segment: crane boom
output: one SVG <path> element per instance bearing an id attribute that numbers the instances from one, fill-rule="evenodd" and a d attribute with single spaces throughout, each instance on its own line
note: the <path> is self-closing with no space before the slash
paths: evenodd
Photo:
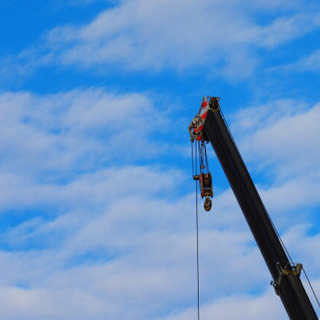
<path id="1" fill-rule="evenodd" d="M 240 154 L 224 119 L 220 109 L 219 98 L 215 97 L 210 97 L 208 103 L 208 108 L 206 117 L 203 123 L 202 134 L 202 139 L 210 142 L 220 162 L 233 191 L 266 263 L 273 279 L 272 283 L 276 292 L 280 297 L 290 319 L 297 320 L 312 320 L 318 318 L 300 279 L 301 264 L 294 264 L 290 263 L 289 259 L 281 243 L 274 227 Z"/>

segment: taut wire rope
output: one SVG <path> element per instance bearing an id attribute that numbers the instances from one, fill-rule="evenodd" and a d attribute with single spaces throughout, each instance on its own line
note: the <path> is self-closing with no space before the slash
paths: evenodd
<path id="1" fill-rule="evenodd" d="M 197 264 L 197 308 L 198 320 L 200 320 L 200 281 L 199 262 L 199 235 L 198 216 L 198 184 L 196 180 L 196 246 Z"/>
<path id="2" fill-rule="evenodd" d="M 199 260 L 199 231 L 198 210 L 198 184 L 197 180 L 195 180 L 196 188 L 196 238 L 196 258 L 197 278 L 197 319 L 200 320 L 200 281 Z M 194 178 L 194 175 L 198 175 L 197 168 L 197 157 L 198 159 L 197 153 L 198 149 L 196 145 L 194 149 L 193 148 L 193 143 L 191 143 L 192 163 L 192 173 Z"/>

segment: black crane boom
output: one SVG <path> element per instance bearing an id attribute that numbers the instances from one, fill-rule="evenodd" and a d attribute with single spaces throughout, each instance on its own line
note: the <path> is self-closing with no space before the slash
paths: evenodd
<path id="1" fill-rule="evenodd" d="M 210 97 L 208 103 L 208 110 L 202 131 L 202 139 L 210 141 L 230 184 L 249 226 L 273 278 L 273 285 L 277 294 L 279 295 L 286 310 L 290 318 L 294 320 L 312 320 L 318 318 L 300 279 L 301 264 L 291 264 L 286 253 L 283 248 L 267 212 L 247 169 L 243 160 L 229 131 L 220 109 L 219 98 L 214 97 Z"/>

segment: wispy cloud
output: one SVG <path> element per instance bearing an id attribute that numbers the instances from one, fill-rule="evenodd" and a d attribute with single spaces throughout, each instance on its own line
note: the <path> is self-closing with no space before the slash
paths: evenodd
<path id="1" fill-rule="evenodd" d="M 172 68 L 177 69 L 193 65 L 205 65 L 209 62 L 226 70 L 238 72 L 241 67 L 249 74 L 257 61 L 255 54 L 255 48 L 264 47 L 274 47 L 294 38 L 301 36 L 317 27 L 319 23 L 318 15 L 301 14 L 285 16 L 275 19 L 271 24 L 263 26 L 255 23 L 251 16 L 251 12 L 259 11 L 259 6 L 249 1 L 246 6 L 226 5 L 219 1 L 212 2 L 204 1 L 199 2 L 191 1 L 181 3 L 173 3 L 153 2 L 151 6 L 144 1 L 140 0 L 131 2 L 125 2 L 114 8 L 102 13 L 88 25 L 82 27 L 58 28 L 50 33 L 48 39 L 53 51 L 57 50 L 63 64 L 75 64 L 81 67 L 87 68 L 102 64 L 123 66 L 132 70 Z M 282 7 L 279 3 L 276 7 Z M 259 4 L 264 7 L 264 3 Z"/>
<path id="2" fill-rule="evenodd" d="M 2 137 L 1 146 L 2 168 L 28 169 L 38 173 L 53 170 L 63 170 L 72 171 L 76 164 L 77 169 L 89 170 L 99 163 L 113 159 L 139 158 L 147 147 L 149 155 L 155 154 L 161 151 L 149 138 L 152 134 L 163 127 L 165 120 L 162 116 L 154 117 L 155 107 L 153 103 L 146 95 L 138 94 L 128 94 L 120 95 L 110 94 L 101 90 L 76 91 L 43 97 L 25 93 L 19 93 L 15 94 L 7 93 L 1 95 L 1 104 L 4 115 L 1 119 L 1 133 Z"/>
<path id="3" fill-rule="evenodd" d="M 253 160 L 262 167 L 277 164 L 274 168 L 279 179 L 282 177 L 295 176 L 308 173 L 314 175 L 318 169 L 318 164 L 317 159 L 320 155 L 320 144 L 317 138 L 320 133 L 320 128 L 318 124 L 320 116 L 320 108 L 319 103 L 309 108 L 303 101 L 285 100 L 271 102 L 262 106 L 245 110 L 234 116 L 234 131 L 242 135 L 242 148 L 246 151 L 246 156 Z"/>
<path id="4" fill-rule="evenodd" d="M 308 106 L 302 101 L 286 100 L 280 100 L 260 106 L 243 110 L 234 115 L 232 123 L 232 130 L 239 139 L 239 144 L 245 160 L 254 171 L 252 176 L 258 176 L 262 173 L 264 178 L 258 180 L 261 194 L 264 201 L 272 216 L 276 219 L 277 225 L 282 232 L 295 225 L 302 223 L 306 216 L 313 221 L 315 230 L 318 230 L 317 216 L 312 217 L 312 208 L 319 206 L 320 180 L 320 171 L 318 160 L 320 153 L 320 146 L 318 137 L 320 133 L 319 128 L 320 111 L 319 104 Z"/>
<path id="5" fill-rule="evenodd" d="M 299 72 L 319 72 L 320 68 L 320 50 L 315 50 L 315 51 L 310 54 L 310 55 L 303 57 L 302 57 L 295 62 L 291 64 L 285 65 L 282 70 L 288 71 Z"/>
<path id="6" fill-rule="evenodd" d="M 17 55 L 1 56 L 0 125 L 0 305 L 2 318 L 15 320 L 112 319 L 119 320 L 144 319 L 165 320 L 194 319 L 196 315 L 196 279 L 195 198 L 190 169 L 187 126 L 194 112 L 189 108 L 195 96 L 213 88 L 228 93 L 231 104 L 227 118 L 240 149 L 269 212 L 295 261 L 304 263 L 319 293 L 319 197 L 320 187 L 319 156 L 319 103 L 277 98 L 259 105 L 233 112 L 244 99 L 251 101 L 258 92 L 245 86 L 256 81 L 265 66 L 271 67 L 289 55 L 291 61 L 297 61 L 297 50 L 291 50 L 295 44 L 315 38 L 319 28 L 319 1 L 285 0 L 212 0 L 152 0 L 59 0 L 49 5 L 54 11 L 31 24 L 27 30 L 40 38 Z M 231 190 L 218 180 L 223 175 L 221 167 L 213 165 L 215 195 L 212 210 L 208 215 L 200 206 L 200 286 L 203 317 L 250 319 L 284 319 L 286 313 L 270 284 L 271 277 Z M 318 64 L 318 50 L 298 61 L 296 67 L 307 71 Z M 228 81 L 246 79 L 238 86 L 229 86 Z M 4 87 L 22 88 L 26 91 L 5 91 Z M 29 81 L 16 84 L 25 77 L 34 77 Z M 277 79 L 271 79 L 273 88 L 280 83 Z M 26 17 L 25 7 L 21 4 L 20 13 Z M 65 83 L 76 90 L 65 90 Z M 104 4 L 104 9 L 93 18 Z M 307 46 L 308 53 L 315 49 Z M 15 85 L 6 84 L 11 79 Z"/>
<path id="7" fill-rule="evenodd" d="M 195 314 L 195 271 L 194 196 L 183 189 L 187 176 L 183 169 L 173 166 L 161 167 L 156 163 L 138 165 L 134 160 L 145 156 L 136 145 L 115 149 L 108 155 L 110 141 L 127 130 L 136 130 L 134 137 L 148 149 L 150 144 L 148 139 L 166 120 L 167 111 L 157 108 L 158 125 L 148 124 L 149 112 L 154 112 L 154 103 L 147 95 L 133 93 L 125 95 L 90 89 L 73 91 L 54 95 L 37 96 L 26 92 L 2 94 L 0 98 L 5 117 L 1 125 L 2 136 L 7 138 L 1 143 L 2 161 L 0 172 L 2 196 L 1 210 L 3 215 L 13 214 L 19 222 L 3 232 L 0 239 L 3 248 L 0 253 L 1 291 L 1 309 L 6 318 L 19 319 L 23 313 L 35 319 L 69 319 L 74 316 L 80 319 L 118 319 L 120 314 L 122 319 L 189 319 Z M 239 319 L 253 318 L 264 309 L 266 318 L 274 317 L 275 310 L 280 309 L 279 318 L 283 318 L 282 306 L 270 290 L 264 293 L 270 277 L 230 189 L 215 198 L 213 210 L 214 215 L 200 215 L 201 288 L 204 305 L 203 314 L 218 314 L 222 317 L 232 315 L 230 304 L 243 315 Z M 298 117 L 311 131 L 313 118 L 317 116 L 318 106 L 295 109 L 295 103 L 277 102 L 280 111 L 269 118 L 264 115 L 269 105 L 247 110 L 246 123 L 239 114 L 234 117 L 239 120 L 236 131 L 240 138 L 246 138 L 246 128 L 255 142 L 250 146 L 256 149 L 261 139 L 277 133 L 277 127 L 291 128 Z M 306 244 L 303 263 L 314 259 L 318 239 L 299 232 L 299 244 Z M 268 165 L 281 171 L 282 165 L 280 155 L 273 157 Z M 292 246 L 294 229 L 284 228 L 286 241 Z M 270 139 L 268 148 L 276 148 L 282 140 Z M 125 151 L 128 159 L 118 166 L 117 158 Z M 281 210 L 291 209 L 291 204 L 281 199 Z M 277 200 L 271 195 L 268 201 L 277 211 Z M 285 192 L 291 192 L 287 185 L 288 178 L 281 180 Z M 290 144 L 282 156 L 294 150 L 296 146 Z M 272 185 L 266 193 L 280 193 Z M 304 195 L 300 205 L 306 207 L 308 198 Z M 291 132 L 297 138 L 301 132 L 297 129 Z M 126 122 L 125 126 L 116 127 L 120 120 Z M 252 297 L 250 292 L 255 290 L 261 293 Z M 303 157 L 303 152 L 297 152 L 294 157 Z M 163 313 L 163 309 L 170 310 L 170 316 Z M 154 149 L 164 143 L 158 140 Z M 305 144 L 299 144 L 298 148 L 308 148 Z M 19 310 L 13 307 L 19 300 Z M 308 164 L 317 167 L 313 161 Z M 300 247 L 294 252 L 299 254 Z"/>
<path id="8" fill-rule="evenodd" d="M 241 295 L 220 299 L 214 303 L 210 304 L 205 304 L 201 309 L 201 317 L 205 318 L 209 318 L 213 316 L 219 319 L 229 319 L 234 318 L 246 320 L 254 320 L 258 318 L 266 320 L 271 318 L 274 319 L 283 319 L 287 316 L 281 306 L 278 298 L 274 296 L 274 293 L 270 290 L 262 296 L 249 296 Z M 190 320 L 194 319 L 196 310 L 194 309 L 190 309 L 180 313 L 166 317 L 162 320 Z"/>
<path id="9" fill-rule="evenodd" d="M 245 4 L 233 1 L 227 4 L 221 1 L 195 0 L 170 2 L 135 0 L 133 1 L 123 1 L 101 13 L 89 24 L 79 26 L 73 25 L 58 27 L 52 30 L 44 37 L 44 41 L 32 53 L 28 62 L 19 69 L 36 67 L 33 64 L 75 66 L 81 69 L 98 69 L 103 65 L 106 73 L 112 70 L 133 71 L 149 70 L 156 71 L 167 69 L 179 70 L 190 67 L 211 65 L 215 72 L 231 78 L 244 78 L 249 76 L 260 63 L 257 51 L 262 48 L 268 50 L 284 44 L 293 39 L 298 38 L 319 27 L 319 14 L 316 10 L 312 12 L 303 4 L 276 1 L 271 5 L 264 1 L 246 1 Z M 262 15 L 272 22 L 258 23 L 254 17 L 258 14 Z M 24 51 L 12 61 L 19 66 L 19 60 L 26 58 Z M 2 69 L 8 64 L 12 70 L 10 62 L 4 61 Z M 281 11 L 274 19 L 274 10 Z"/>
<path id="10" fill-rule="evenodd" d="M 305 14 L 298 14 L 290 16 L 280 17 L 275 19 L 268 25 L 260 29 L 257 35 L 256 41 L 262 46 L 269 47 L 275 47 L 284 44 L 292 39 L 299 38 L 312 31 L 320 27 L 320 13 L 318 12 L 311 15 Z"/>

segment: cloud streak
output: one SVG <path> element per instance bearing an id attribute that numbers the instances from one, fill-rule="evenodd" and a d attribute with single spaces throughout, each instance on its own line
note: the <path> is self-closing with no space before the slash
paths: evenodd
<path id="1" fill-rule="evenodd" d="M 195 315 L 195 270 L 194 197 L 183 187 L 187 182 L 187 173 L 171 164 L 165 169 L 157 164 L 137 165 L 136 160 L 146 156 L 135 152 L 135 147 L 126 149 L 128 159 L 120 165 L 114 165 L 114 159 L 123 154 L 123 149 L 114 149 L 111 156 L 99 150 L 109 150 L 110 140 L 123 131 L 137 129 L 134 136 L 149 149 L 149 139 L 140 141 L 143 136 L 149 137 L 166 122 L 167 110 L 157 108 L 158 121 L 155 126 L 148 124 L 149 113 L 154 111 L 154 103 L 147 95 L 133 93 L 124 95 L 91 89 L 82 91 L 78 90 L 54 95 L 38 96 L 28 93 L 5 93 L 0 96 L 6 117 L 1 125 L 2 135 L 13 143 L 1 143 L 2 161 L 0 175 L 2 188 L 1 209 L 2 215 L 18 216 L 18 222 L 3 232 L 0 239 L 3 248 L 0 252 L 1 292 L 1 307 L 6 318 L 19 319 L 23 313 L 34 319 L 69 319 L 75 317 L 82 319 L 126 319 L 188 319 Z M 266 318 L 274 317 L 275 310 L 281 310 L 276 317 L 283 318 L 281 303 L 271 291 L 265 292 L 270 279 L 269 274 L 230 190 L 226 190 L 215 198 L 213 207 L 214 215 L 200 215 L 201 290 L 204 315 L 219 314 L 222 318 L 235 312 L 243 314 L 240 319 L 254 318 L 264 309 Z M 237 125 L 235 131 L 244 140 L 248 131 L 255 142 L 250 146 L 255 150 L 263 139 L 277 133 L 278 128 L 295 128 L 296 119 L 302 120 L 313 138 L 313 121 L 318 111 L 318 105 L 296 109 L 293 103 L 278 102 L 278 113 L 265 117 L 268 105 L 243 111 L 248 115 L 243 119 L 236 113 Z M 318 237 L 295 231 L 294 226 L 287 225 L 284 229 L 286 242 L 297 249 L 293 252 L 299 256 L 304 247 L 304 263 L 315 259 Z M 291 210 L 292 203 L 284 198 L 275 186 L 271 186 L 264 195 L 277 212 Z M 276 152 L 267 165 L 282 171 L 281 156 L 285 157 L 298 146 L 289 145 L 280 155 Z M 284 135 L 284 140 L 270 139 L 268 149 L 281 150 L 278 145 L 293 137 Z M 283 178 L 280 183 L 284 193 L 291 193 L 287 179 Z M 299 204 L 305 209 L 310 199 L 302 193 Z M 113 126 L 121 120 L 126 122 L 125 128 Z M 297 234 L 302 247 L 293 246 Z M 301 130 L 291 130 L 291 135 L 299 137 Z M 255 154 L 264 158 L 267 149 Z M 297 140 L 299 148 L 309 148 Z M 292 165 L 299 167 L 299 158 Z M 12 307 L 19 300 L 19 309 Z M 164 144 L 160 138 L 155 146 Z M 253 150 L 249 149 L 244 151 L 248 155 Z M 155 152 L 153 157 L 162 156 Z"/>
<path id="2" fill-rule="evenodd" d="M 41 66 L 52 65 L 74 66 L 81 70 L 101 70 L 102 65 L 105 73 L 116 71 L 129 72 L 173 70 L 178 71 L 193 67 L 212 66 L 210 72 L 214 69 L 217 75 L 223 75 L 231 79 L 241 79 L 249 77 L 257 67 L 263 63 L 257 54 L 259 50 L 272 50 L 292 40 L 297 39 L 318 28 L 320 24 L 319 11 L 307 7 L 298 1 L 294 2 L 285 2 L 275 1 L 271 5 L 264 1 L 255 2 L 248 0 L 240 5 L 236 1 L 226 4 L 220 0 L 210 1 L 206 0 L 196 1 L 156 1 L 136 0 L 132 1 L 122 1 L 102 12 L 88 24 L 78 26 L 74 25 L 56 27 L 47 34 L 39 46 L 21 53 L 18 57 L 3 61 L 2 74 L 8 66 L 14 67 L 19 74 L 26 68 L 31 71 L 37 64 Z M 255 21 L 255 15 L 263 15 L 269 23 L 259 23 Z M 275 10 L 280 10 L 280 14 L 273 18 Z M 24 61 L 21 69 L 19 60 Z"/>
<path id="3" fill-rule="evenodd" d="M 315 51 L 308 55 L 309 56 L 302 57 L 295 62 L 291 64 L 286 65 L 283 69 L 284 71 L 303 72 L 319 72 L 320 68 L 320 50 L 315 50 Z"/>
<path id="4" fill-rule="evenodd" d="M 266 3 L 254 4 L 247 0 L 247 9 L 234 3 L 230 6 L 224 4 L 220 1 L 210 2 L 204 0 L 199 3 L 191 0 L 186 2 L 170 2 L 157 1 L 150 4 L 142 0 L 138 1 L 124 2 L 118 6 L 102 13 L 88 25 L 81 27 L 66 27 L 54 29 L 49 35 L 49 44 L 60 56 L 62 64 L 75 64 L 81 67 L 88 68 L 103 64 L 110 65 L 124 65 L 126 69 L 136 70 L 147 69 L 157 70 L 165 68 L 179 69 L 193 65 L 205 65 L 210 61 L 213 65 L 222 67 L 225 72 L 241 68 L 240 63 L 244 64 L 242 71 L 249 70 L 247 76 L 258 61 L 255 55 L 255 48 L 271 48 L 282 44 L 290 40 L 301 36 L 319 26 L 319 19 L 318 15 L 299 14 L 277 18 L 270 24 L 265 26 L 256 24 L 253 20 L 251 14 L 260 10 Z M 282 7 L 278 2 L 275 8 L 268 8 L 272 11 L 277 7 Z"/>
<path id="5" fill-rule="evenodd" d="M 319 29 L 319 5 L 318 1 L 282 0 L 230 0 L 170 1 L 124 0 L 118 1 L 70 0 L 50 5 L 55 14 L 40 17 L 29 26 L 39 40 L 18 54 L 1 58 L 0 71 L 3 87 L 0 93 L 0 300 L 1 316 L 6 319 L 94 319 L 141 319 L 164 320 L 194 319 L 196 315 L 196 271 L 195 204 L 187 126 L 196 109 L 189 108 L 199 96 L 213 88 L 230 102 L 228 122 L 265 204 L 294 260 L 303 263 L 319 293 L 319 196 L 320 188 L 319 155 L 319 99 L 309 103 L 299 100 L 265 100 L 277 93 L 263 94 L 263 104 L 254 103 L 251 108 L 240 108 L 244 100 L 250 102 L 270 80 L 273 88 L 284 79 L 270 79 L 268 71 L 288 57 L 302 70 L 316 69 L 318 53 L 309 39 L 315 39 Z M 271 277 L 232 192 L 224 180 L 222 170 L 212 152 L 208 150 L 213 165 L 215 194 L 212 211 L 208 214 L 199 208 L 201 314 L 206 318 L 285 319 L 285 310 L 269 285 Z M 36 13 L 37 6 L 34 2 L 33 7 L 21 5 L 15 15 L 27 16 L 27 8 Z M 312 54 L 299 60 L 296 55 L 305 49 Z M 21 88 L 26 91 L 4 91 L 4 87 Z M 93 18 L 88 17 L 100 10 L 104 2 L 105 8 Z M 287 83 L 283 83 L 289 92 L 294 89 Z M 61 21 L 52 29 L 54 21 L 49 18 Z M 26 83 L 20 84 L 24 77 L 30 77 Z M 17 48 L 12 42 L 7 48 Z M 77 89 L 66 91 L 66 86 Z M 108 83 L 113 89 L 104 88 Z"/>

